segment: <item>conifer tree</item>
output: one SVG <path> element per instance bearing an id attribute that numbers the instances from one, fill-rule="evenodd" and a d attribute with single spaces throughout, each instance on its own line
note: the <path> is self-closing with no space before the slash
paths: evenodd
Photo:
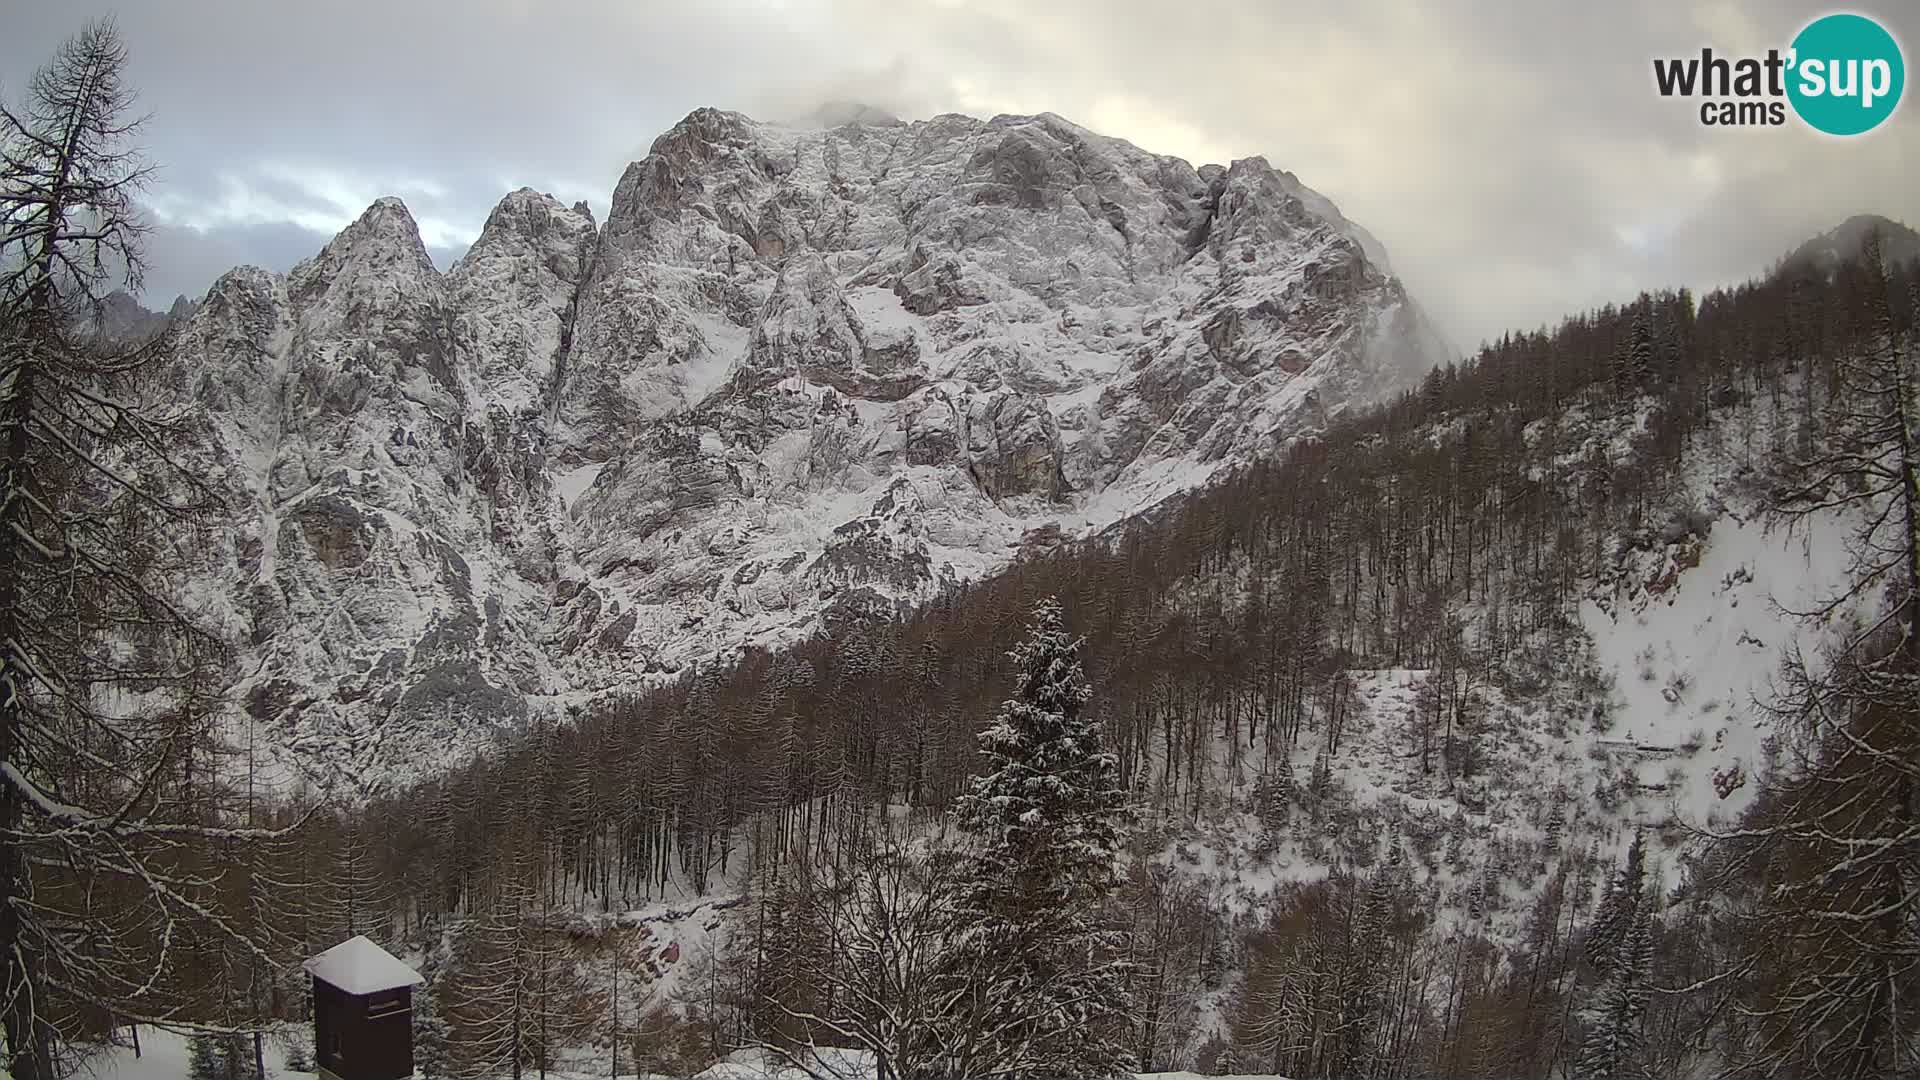
<path id="1" fill-rule="evenodd" d="M 1544 834 L 1550 851 L 1557 851 L 1567 824 L 1564 798 L 1556 791 L 1544 828 Z"/>
<path id="2" fill-rule="evenodd" d="M 1605 977 L 1618 961 L 1621 949 L 1639 911 L 1644 883 L 1644 860 L 1643 833 L 1637 829 L 1624 864 L 1609 882 L 1596 909 L 1586 938 L 1585 951 L 1589 965 L 1597 976 Z"/>
<path id="3" fill-rule="evenodd" d="M 311 910 L 320 947 L 361 934 L 382 945 L 391 945 L 394 931 L 394 886 L 381 863 L 377 847 L 380 841 L 364 823 L 349 822 L 330 830 L 317 828 L 310 840 L 323 864 L 314 868 L 316 878 L 305 901 Z"/>
<path id="4" fill-rule="evenodd" d="M 1652 331 L 1648 323 L 1647 309 L 1651 306 L 1651 299 L 1643 295 L 1641 307 L 1633 322 L 1628 338 L 1614 359 L 1614 377 L 1616 393 L 1624 399 L 1631 397 L 1647 385 L 1654 366 L 1654 348 Z"/>
<path id="5" fill-rule="evenodd" d="M 948 1032 L 952 1071 L 970 1077 L 1019 1077 L 1046 1080 L 1101 1080 L 1126 1073 L 1130 1058 L 1121 1042 L 1130 1007 L 1119 935 L 1101 922 L 1101 904 L 1118 885 L 1116 861 L 1126 809 L 1116 757 L 1102 749 L 1100 726 L 1084 713 L 1092 694 L 1079 658 L 1080 640 L 1069 637 L 1059 603 L 1050 598 L 1035 606 L 1027 638 L 1010 652 L 1020 688 L 979 739 L 989 767 L 956 802 L 957 822 L 978 842 L 960 890 L 959 927 L 947 974 L 974 1002 L 968 1019 Z"/>
<path id="6" fill-rule="evenodd" d="M 533 907 L 530 889 L 516 882 L 503 889 L 490 911 L 460 927 L 446 971 L 434 985 L 432 995 L 448 1022 L 445 1075 L 473 1080 L 503 1074 L 518 1080 L 534 1057 L 534 1002 L 529 998 L 527 977 L 530 935 L 526 920 Z"/>
<path id="7" fill-rule="evenodd" d="M 420 970 L 424 980 L 412 993 L 411 1006 L 415 1069 L 426 1080 L 447 1080 L 459 1074 L 451 1052 L 451 1032 L 439 983 L 445 966 L 444 949 L 428 948 Z"/>
<path id="8" fill-rule="evenodd" d="M 1638 1065 L 1641 1059 L 1643 1040 L 1641 1024 L 1650 997 L 1653 956 L 1651 913 L 1636 904 L 1619 950 L 1582 1017 L 1587 1031 L 1573 1070 L 1573 1080 L 1606 1080 L 1641 1075 Z"/>
<path id="9" fill-rule="evenodd" d="M 201 1033 L 193 1036 L 189 1041 L 188 1080 L 240 1080 L 253 1074 L 247 1049 L 240 1036 L 228 1034 Z"/>
<path id="10" fill-rule="evenodd" d="M 1651 993 L 1652 955 L 1652 900 L 1645 890 L 1644 833 L 1637 828 L 1625 859 L 1602 893 L 1585 941 L 1585 955 L 1592 975 L 1585 1005 L 1579 1016 L 1584 1032 L 1574 1063 L 1574 1080 L 1605 1080 L 1628 1075 L 1639 1058 L 1640 1021 Z"/>
<path id="11" fill-rule="evenodd" d="M 1370 876 L 1348 960 L 1348 969 L 1343 986 L 1341 1048 L 1347 1075 L 1365 1075 L 1375 1050 L 1386 989 L 1390 946 L 1386 936 L 1399 897 L 1403 872 L 1401 850 L 1397 842 L 1390 847 L 1389 863 Z"/>

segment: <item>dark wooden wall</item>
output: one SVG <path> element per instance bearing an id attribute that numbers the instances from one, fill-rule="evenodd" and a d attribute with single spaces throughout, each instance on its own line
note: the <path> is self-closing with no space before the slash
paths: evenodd
<path id="1" fill-rule="evenodd" d="M 413 1074 L 411 1007 L 411 988 L 391 990 L 365 996 L 348 994 L 320 980 L 313 979 L 315 1054 L 317 1064 L 345 1080 L 405 1080 Z"/>

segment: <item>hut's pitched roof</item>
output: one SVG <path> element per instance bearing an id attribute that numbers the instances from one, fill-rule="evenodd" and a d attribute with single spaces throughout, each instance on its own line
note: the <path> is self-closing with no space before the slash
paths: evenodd
<path id="1" fill-rule="evenodd" d="M 303 967 L 313 976 L 349 994 L 362 995 L 416 985 L 425 981 L 416 971 L 364 936 L 355 936 L 304 962 Z"/>

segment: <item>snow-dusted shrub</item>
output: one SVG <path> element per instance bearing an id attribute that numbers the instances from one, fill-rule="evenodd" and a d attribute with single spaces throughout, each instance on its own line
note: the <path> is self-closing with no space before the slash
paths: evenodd
<path id="1" fill-rule="evenodd" d="M 713 1026 L 696 1009 L 684 1014 L 666 1005 L 654 1007 L 642 1018 L 630 1046 L 631 1062 L 644 1073 L 664 1074 L 668 1076 L 692 1076 L 714 1064 L 717 1041 Z"/>
<path id="2" fill-rule="evenodd" d="M 1623 799 L 1623 794 L 1618 779 L 1610 780 L 1603 776 L 1596 781 L 1593 791 L 1593 801 L 1605 813 L 1611 814 L 1617 811 Z"/>

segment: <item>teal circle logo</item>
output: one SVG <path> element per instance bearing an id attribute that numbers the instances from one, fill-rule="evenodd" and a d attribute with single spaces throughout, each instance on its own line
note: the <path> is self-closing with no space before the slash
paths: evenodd
<path id="1" fill-rule="evenodd" d="M 1898 43 L 1878 22 L 1860 15 L 1846 13 L 1823 16 L 1806 25 L 1792 41 L 1787 95 L 1796 113 L 1808 124 L 1821 132 L 1841 136 L 1857 135 L 1876 128 L 1895 111 L 1904 87 L 1904 62 Z"/>

